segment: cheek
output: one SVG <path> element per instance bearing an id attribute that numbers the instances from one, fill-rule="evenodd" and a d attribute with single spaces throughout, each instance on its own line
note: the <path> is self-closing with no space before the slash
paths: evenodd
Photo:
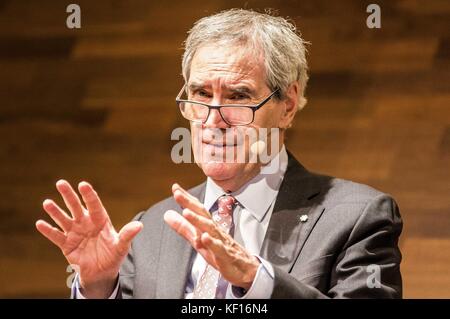
<path id="1" fill-rule="evenodd" d="M 190 128 L 191 138 L 191 148 L 195 159 L 197 163 L 197 161 L 201 147 L 201 139 L 200 141 L 201 135 L 201 129 L 195 125 L 194 126 L 191 122 Z"/>
<path id="2" fill-rule="evenodd" d="M 265 110 L 263 109 L 265 106 L 261 109 L 256 112 L 255 115 L 254 126 L 256 127 L 269 128 L 275 127 L 279 127 L 281 119 L 282 112 L 280 111 L 282 110 L 281 105 L 275 105 Z"/>
<path id="3" fill-rule="evenodd" d="M 198 144 L 198 139 L 201 138 L 201 124 L 191 122 L 190 125 L 191 141 L 192 145 L 194 145 Z"/>

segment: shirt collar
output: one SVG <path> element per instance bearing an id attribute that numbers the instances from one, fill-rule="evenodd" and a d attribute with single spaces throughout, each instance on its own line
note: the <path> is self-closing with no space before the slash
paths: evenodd
<path id="1" fill-rule="evenodd" d="M 276 198 L 278 191 L 287 168 L 288 157 L 284 144 L 281 151 L 273 158 L 269 164 L 261 167 L 260 173 L 245 184 L 241 188 L 235 192 L 231 193 L 243 207 L 247 210 L 260 222 L 264 217 L 269 208 Z M 219 187 L 212 179 L 207 177 L 204 205 L 207 210 L 211 210 L 214 204 L 220 196 L 224 195 L 226 192 Z"/>

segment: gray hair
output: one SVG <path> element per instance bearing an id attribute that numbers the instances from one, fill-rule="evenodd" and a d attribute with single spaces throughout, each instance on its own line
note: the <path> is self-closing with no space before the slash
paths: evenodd
<path id="1" fill-rule="evenodd" d="M 304 93 L 308 79 L 305 42 L 301 37 L 293 23 L 282 17 L 274 16 L 269 12 L 263 13 L 242 9 L 230 9 L 198 20 L 187 34 L 189 34 L 184 44 L 184 53 L 182 63 L 182 73 L 186 83 L 189 77 L 191 62 L 197 50 L 202 46 L 208 44 L 227 44 L 238 45 L 244 43 L 253 49 L 259 50 L 263 54 L 265 66 L 267 84 L 272 91 L 278 88 L 282 91 L 279 97 L 283 97 L 290 84 L 295 81 L 299 82 L 298 105 L 301 110 L 306 103 Z"/>

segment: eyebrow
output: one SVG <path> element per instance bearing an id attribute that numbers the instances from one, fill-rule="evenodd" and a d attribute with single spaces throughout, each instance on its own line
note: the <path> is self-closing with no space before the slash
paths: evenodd
<path id="1" fill-rule="evenodd" d="M 224 90 L 229 91 L 235 93 L 240 93 L 247 94 L 252 96 L 256 95 L 255 94 L 254 90 L 244 85 L 239 85 L 235 86 L 232 86 L 224 87 L 223 86 Z M 210 88 L 210 85 L 206 85 L 199 83 L 195 82 L 191 82 L 188 86 L 189 90 L 194 91 L 207 88 Z"/>
<path id="2" fill-rule="evenodd" d="M 240 93 L 248 94 L 253 96 L 255 91 L 246 86 L 238 86 L 236 87 L 230 87 L 229 90 L 233 92 Z"/>
<path id="3" fill-rule="evenodd" d="M 196 82 L 192 82 L 188 85 L 188 89 L 192 91 L 198 90 L 200 89 L 204 89 L 206 86 Z"/>

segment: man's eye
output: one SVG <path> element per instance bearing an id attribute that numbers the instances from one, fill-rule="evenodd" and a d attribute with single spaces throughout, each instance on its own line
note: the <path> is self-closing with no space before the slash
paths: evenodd
<path id="1" fill-rule="evenodd" d="M 232 96 L 231 95 L 231 100 L 244 100 L 250 98 L 245 94 L 236 94 Z"/>
<path id="2" fill-rule="evenodd" d="M 204 91 L 199 91 L 194 95 L 196 95 L 203 98 L 209 98 L 210 96 L 210 94 L 208 92 Z"/>
<path id="3" fill-rule="evenodd" d="M 211 94 L 204 90 L 193 90 L 189 96 L 189 99 L 195 100 L 206 101 L 206 100 L 211 98 Z"/>

